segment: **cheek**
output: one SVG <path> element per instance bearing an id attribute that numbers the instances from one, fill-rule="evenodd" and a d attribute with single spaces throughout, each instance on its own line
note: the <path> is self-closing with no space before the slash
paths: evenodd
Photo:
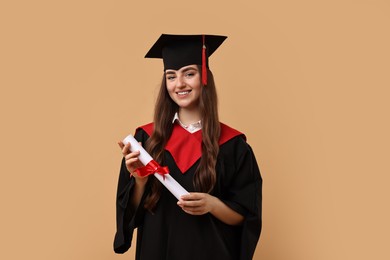
<path id="1" fill-rule="evenodd" d="M 169 87 L 167 84 L 167 89 L 168 95 L 172 98 L 170 99 L 174 99 L 175 91 L 174 93 L 174 88 L 173 87 Z"/>
<path id="2" fill-rule="evenodd" d="M 201 81 L 198 81 L 194 82 L 193 86 L 192 84 L 193 89 L 196 89 L 196 91 L 201 91 L 202 87 L 201 83 L 199 82 Z"/>
<path id="3" fill-rule="evenodd" d="M 201 85 L 200 81 L 193 79 L 195 80 L 188 81 L 187 84 L 189 86 L 194 90 L 198 91 L 200 89 Z"/>
<path id="4" fill-rule="evenodd" d="M 174 91 L 174 87 L 173 84 L 171 84 L 167 82 L 166 85 L 166 86 L 168 93 L 172 93 Z"/>

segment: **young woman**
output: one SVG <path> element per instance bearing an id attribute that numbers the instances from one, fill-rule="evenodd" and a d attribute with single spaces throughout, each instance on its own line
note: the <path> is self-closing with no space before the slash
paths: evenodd
<path id="1" fill-rule="evenodd" d="M 143 166 L 138 159 L 139 152 L 130 152 L 130 145 L 118 142 L 123 154 L 117 193 L 117 230 L 114 242 L 114 250 L 118 253 L 125 253 L 131 245 L 133 230 L 137 227 L 136 259 L 143 260 L 165 259 L 169 260 L 206 259 L 252 259 L 261 232 L 261 197 L 262 181 L 255 157 L 243 134 L 232 128 L 218 121 L 217 96 L 213 76 L 208 67 L 208 58 L 225 40 L 226 36 L 200 35 L 167 35 L 163 34 L 154 45 L 145 57 L 150 58 L 162 58 L 164 65 L 164 75 L 155 108 L 154 122 L 137 128 L 135 138 L 142 143 L 151 156 L 162 166 L 168 166 L 170 175 L 178 181 L 190 194 L 181 197 L 179 201 L 153 176 L 141 177 L 136 170 Z"/>

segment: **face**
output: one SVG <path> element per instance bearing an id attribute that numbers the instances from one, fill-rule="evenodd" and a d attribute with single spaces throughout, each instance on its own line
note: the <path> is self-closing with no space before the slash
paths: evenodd
<path id="1" fill-rule="evenodd" d="M 195 65 L 190 65 L 182 67 L 178 70 L 173 70 L 169 69 L 165 71 L 166 77 L 166 84 L 168 92 L 173 101 L 182 109 L 187 109 L 191 110 L 197 108 L 199 103 L 199 99 L 201 92 L 201 76 L 197 66 Z"/>

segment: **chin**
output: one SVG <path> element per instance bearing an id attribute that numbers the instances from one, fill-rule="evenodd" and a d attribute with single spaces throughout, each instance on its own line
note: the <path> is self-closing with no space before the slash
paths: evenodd
<path id="1" fill-rule="evenodd" d="M 178 103 L 176 104 L 180 107 L 178 108 L 185 109 L 189 108 L 188 104 L 182 104 Z"/>

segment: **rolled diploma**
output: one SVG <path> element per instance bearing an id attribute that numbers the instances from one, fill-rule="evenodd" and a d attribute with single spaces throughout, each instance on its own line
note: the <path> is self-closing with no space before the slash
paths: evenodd
<path id="1" fill-rule="evenodd" d="M 169 174 L 164 174 L 164 178 L 161 174 L 155 173 L 154 174 L 154 175 L 172 194 L 179 200 L 182 195 L 190 194 Z M 131 152 L 139 151 L 140 152 L 139 159 L 144 165 L 147 165 L 152 159 L 152 158 L 148 153 L 138 142 L 132 135 L 128 135 L 123 141 L 124 144 L 130 143 L 130 148 Z"/>

